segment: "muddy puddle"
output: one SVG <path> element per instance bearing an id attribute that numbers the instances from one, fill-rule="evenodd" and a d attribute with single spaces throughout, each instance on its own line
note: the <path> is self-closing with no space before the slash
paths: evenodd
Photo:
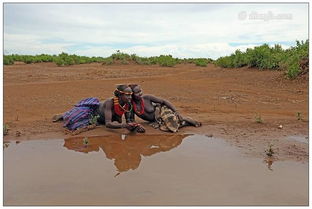
<path id="1" fill-rule="evenodd" d="M 88 138 L 71 138 L 63 140 L 35 140 L 16 143 L 15 141 L 5 142 L 3 147 L 4 157 L 4 205 L 308 205 L 308 163 L 303 163 L 288 161 L 276 161 L 268 162 L 263 159 L 246 157 L 239 150 L 220 139 L 198 135 L 140 135 L 132 136 L 122 135 Z"/>
<path id="2" fill-rule="evenodd" d="M 295 141 L 308 144 L 309 143 L 309 139 L 308 136 L 299 136 L 293 135 L 295 136 L 290 136 L 286 138 L 291 141 Z"/>

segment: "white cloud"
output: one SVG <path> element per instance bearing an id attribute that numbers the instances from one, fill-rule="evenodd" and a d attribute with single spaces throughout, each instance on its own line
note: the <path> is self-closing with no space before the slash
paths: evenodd
<path id="1" fill-rule="evenodd" d="M 42 54 L 42 53 L 47 54 L 58 54 L 62 52 L 62 51 L 66 51 L 66 47 L 70 46 L 67 44 L 58 44 L 60 43 L 47 44 L 39 43 L 41 42 L 37 40 L 41 38 L 40 37 L 29 35 L 18 35 L 4 34 L 4 50 L 5 54 L 27 54 L 31 55 Z"/>
<path id="2" fill-rule="evenodd" d="M 7 4 L 4 8 L 4 30 L 5 34 L 4 45 L 5 51 L 24 54 L 72 52 L 83 55 L 102 56 L 106 53 L 114 52 L 118 49 L 144 56 L 167 54 L 182 57 L 217 57 L 232 53 L 238 48 L 243 49 L 247 45 L 251 46 L 263 42 L 293 42 L 297 40 L 304 40 L 308 38 L 308 4 L 193 4 L 81 4 Z M 252 20 L 247 18 L 254 12 L 261 14 L 266 14 L 270 12 L 275 15 L 282 14 L 291 14 L 291 19 Z M 240 12 L 245 12 L 247 17 L 243 20 L 239 18 Z M 234 47 L 229 44 L 234 42 L 242 44 Z"/>
<path id="3" fill-rule="evenodd" d="M 172 55 L 173 57 L 184 58 L 209 58 L 216 59 L 221 56 L 229 55 L 233 53 L 238 49 L 244 51 L 248 48 L 252 48 L 259 45 L 255 44 L 240 45 L 236 46 L 231 46 L 227 43 L 207 43 L 209 44 L 185 45 L 171 45 L 153 46 L 149 47 L 145 46 L 139 46 L 129 47 L 124 49 L 120 51 L 122 52 L 130 54 L 135 54 L 139 56 L 146 57 L 164 55 Z M 77 50 L 76 54 L 80 55 L 95 56 L 101 56 L 106 57 L 111 55 L 111 54 L 116 52 L 116 49 L 111 47 L 95 47 L 84 50 Z M 286 49 L 288 46 L 282 44 L 282 48 Z M 273 44 L 269 46 L 275 46 Z"/>

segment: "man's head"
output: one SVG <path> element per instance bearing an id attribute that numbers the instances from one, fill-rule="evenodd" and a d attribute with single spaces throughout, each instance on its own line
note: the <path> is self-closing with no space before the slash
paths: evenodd
<path id="1" fill-rule="evenodd" d="M 118 84 L 120 85 L 116 85 L 116 88 L 114 92 L 114 95 L 119 98 L 119 100 L 125 103 L 127 103 L 131 101 L 132 90 L 131 89 L 129 86 L 122 84 Z"/>
<path id="2" fill-rule="evenodd" d="M 143 94 L 141 87 L 137 84 L 129 84 L 130 89 L 131 87 L 132 93 L 133 91 L 132 97 L 134 100 L 138 100 L 141 99 L 141 98 Z"/>

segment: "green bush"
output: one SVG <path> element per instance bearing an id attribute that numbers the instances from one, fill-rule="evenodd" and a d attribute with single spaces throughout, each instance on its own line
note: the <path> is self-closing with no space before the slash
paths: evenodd
<path id="1" fill-rule="evenodd" d="M 125 53 L 120 52 L 120 50 L 117 50 L 117 52 L 111 55 L 111 58 L 114 60 L 129 60 L 131 56 Z"/>
<path id="2" fill-rule="evenodd" d="M 8 55 L 4 55 L 3 60 L 3 64 L 6 65 L 10 65 L 14 64 L 14 60 L 13 60 L 12 56 Z"/>
<path id="3" fill-rule="evenodd" d="M 286 50 L 284 58 L 281 60 L 280 65 L 284 68 L 286 69 L 286 76 L 287 74 L 288 78 L 293 79 L 297 77 L 301 72 L 300 65 L 300 61 L 304 59 L 309 59 L 309 42 L 307 39 L 305 42 L 301 41 L 302 42 L 296 41 L 296 46 L 294 47 L 289 48 L 291 49 Z"/>
<path id="4" fill-rule="evenodd" d="M 158 57 L 156 56 L 151 57 L 147 58 L 148 60 L 148 64 L 158 64 Z"/>
<path id="5" fill-rule="evenodd" d="M 54 59 L 54 55 L 48 55 L 44 54 L 32 56 L 33 55 L 21 55 L 13 54 L 11 55 L 7 55 L 4 57 L 10 57 L 9 59 L 13 60 L 13 62 L 16 61 L 25 62 L 23 63 L 29 64 L 33 63 L 48 62 L 52 62 Z M 8 62 L 6 63 L 11 63 L 9 62 Z"/>
<path id="6" fill-rule="evenodd" d="M 240 50 L 236 50 L 234 55 L 232 55 L 233 59 L 233 61 L 232 66 L 235 67 L 242 67 L 247 65 L 248 61 L 247 62 L 247 57 L 245 56 L 244 55 Z"/>
<path id="7" fill-rule="evenodd" d="M 208 63 L 209 62 L 205 59 L 196 59 L 195 62 L 196 66 L 206 67 Z"/>
<path id="8" fill-rule="evenodd" d="M 124 59 L 125 60 L 121 60 L 121 64 L 129 64 L 129 61 L 128 61 Z"/>
<path id="9" fill-rule="evenodd" d="M 137 58 L 136 59 L 136 63 L 142 65 L 148 65 L 155 64 L 157 63 L 152 63 L 152 60 L 149 58 L 143 57 L 139 57 Z"/>
<path id="10" fill-rule="evenodd" d="M 29 64 L 34 63 L 35 59 L 31 56 L 26 56 L 23 61 L 27 64 Z"/>
<path id="11" fill-rule="evenodd" d="M 157 64 L 161 66 L 167 67 L 171 67 L 181 63 L 193 63 L 199 66 L 207 66 L 207 63 L 211 63 L 214 61 L 211 59 L 201 58 L 195 59 L 197 58 L 185 59 L 173 58 L 172 55 L 164 55 L 148 57 L 140 57 L 135 54 L 130 54 L 124 53 L 117 49 L 117 52 L 108 57 L 102 58 L 104 57 L 93 57 L 79 56 L 75 54 L 71 55 L 64 52 L 58 55 L 49 55 L 43 54 L 34 56 L 30 55 L 17 55 L 15 54 L 4 56 L 4 64 L 12 64 L 16 61 L 24 62 L 28 64 L 32 63 L 49 62 L 54 62 L 58 66 L 66 66 L 70 65 L 79 64 L 94 63 L 94 62 L 106 64 L 107 65 L 115 63 L 115 62 L 123 64 L 128 64 L 132 61 L 138 64 L 143 65 L 153 65 Z"/>
<path id="12" fill-rule="evenodd" d="M 234 66 L 234 57 L 232 54 L 231 56 L 227 56 L 223 57 L 217 59 L 215 63 L 217 63 L 215 64 L 221 67 L 228 68 L 233 68 Z"/>
<path id="13" fill-rule="evenodd" d="M 55 63 L 59 66 L 66 66 L 71 65 L 78 64 L 82 63 L 80 61 L 82 57 L 75 55 L 70 55 L 66 53 L 62 52 L 62 53 L 58 55 L 58 57 L 54 59 Z M 88 63 L 88 60 L 83 61 Z"/>
<path id="14" fill-rule="evenodd" d="M 139 57 L 135 54 L 131 54 L 130 57 L 130 59 L 133 61 L 137 61 L 135 60 Z"/>
<path id="15" fill-rule="evenodd" d="M 242 67 L 244 66 L 253 67 L 261 69 L 285 70 L 287 77 L 291 79 L 295 78 L 299 75 L 301 71 L 300 66 L 300 61 L 303 59 L 308 59 L 309 54 L 309 43 L 307 39 L 305 42 L 301 41 L 302 42 L 296 41 L 296 46 L 290 48 L 284 51 L 280 45 L 276 45 L 270 48 L 268 44 L 264 44 L 260 46 L 252 48 L 248 48 L 245 53 L 237 50 L 232 55 L 218 58 L 214 63 L 218 66 L 226 68 Z"/>
<path id="16" fill-rule="evenodd" d="M 57 56 L 54 60 L 54 62 L 55 62 L 57 66 L 65 66 L 65 62 L 62 58 L 58 57 Z"/>
<path id="17" fill-rule="evenodd" d="M 255 67 L 261 69 L 277 69 L 279 66 L 280 58 L 279 54 L 283 52 L 279 50 L 282 48 L 278 45 L 277 44 L 274 48 L 270 48 L 269 45 L 265 44 L 260 46 L 253 49 L 247 49 L 246 54 L 246 64 L 250 67 Z"/>
<path id="18" fill-rule="evenodd" d="M 207 66 L 208 63 L 213 63 L 213 60 L 209 58 L 186 58 L 182 59 L 177 59 L 177 63 L 182 63 L 186 64 L 186 63 L 190 64 L 194 64 L 198 66 Z M 206 65 L 204 64 L 205 62 L 206 64 Z"/>
<path id="19" fill-rule="evenodd" d="M 161 66 L 168 67 L 173 67 L 177 62 L 175 61 L 177 60 L 171 57 L 173 56 L 169 55 L 160 55 L 157 60 L 158 60 L 158 64 Z"/>
<path id="20" fill-rule="evenodd" d="M 288 68 L 286 72 L 287 77 L 291 79 L 293 79 L 297 77 L 300 71 L 299 64 L 293 63 L 292 64 L 288 66 Z"/>
<path id="21" fill-rule="evenodd" d="M 110 57 L 106 58 L 103 59 L 103 64 L 108 65 L 113 64 L 113 59 Z"/>

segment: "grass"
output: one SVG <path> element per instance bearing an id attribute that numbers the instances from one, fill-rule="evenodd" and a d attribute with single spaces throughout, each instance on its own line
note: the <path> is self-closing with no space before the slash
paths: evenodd
<path id="1" fill-rule="evenodd" d="M 275 153 L 272 147 L 274 146 L 271 144 L 270 143 L 268 149 L 265 150 L 266 155 L 270 157 L 272 157 Z"/>
<path id="2" fill-rule="evenodd" d="M 84 137 L 83 140 L 83 145 L 86 145 L 86 147 L 89 143 L 89 139 L 86 137 Z"/>
<path id="3" fill-rule="evenodd" d="M 303 121 L 302 120 L 302 116 L 301 112 L 297 112 L 297 120 Z"/>
<path id="4" fill-rule="evenodd" d="M 98 115 L 94 115 L 96 116 L 92 116 L 89 121 L 89 124 L 91 125 L 95 124 L 93 125 L 97 125 L 97 121 L 100 116 Z"/>
<path id="5" fill-rule="evenodd" d="M 9 128 L 7 124 L 4 124 L 3 127 L 3 133 L 4 137 L 6 135 L 8 135 Z"/>
<path id="6" fill-rule="evenodd" d="M 257 123 L 263 123 L 263 121 L 261 115 L 257 114 L 255 117 L 256 124 Z"/>

